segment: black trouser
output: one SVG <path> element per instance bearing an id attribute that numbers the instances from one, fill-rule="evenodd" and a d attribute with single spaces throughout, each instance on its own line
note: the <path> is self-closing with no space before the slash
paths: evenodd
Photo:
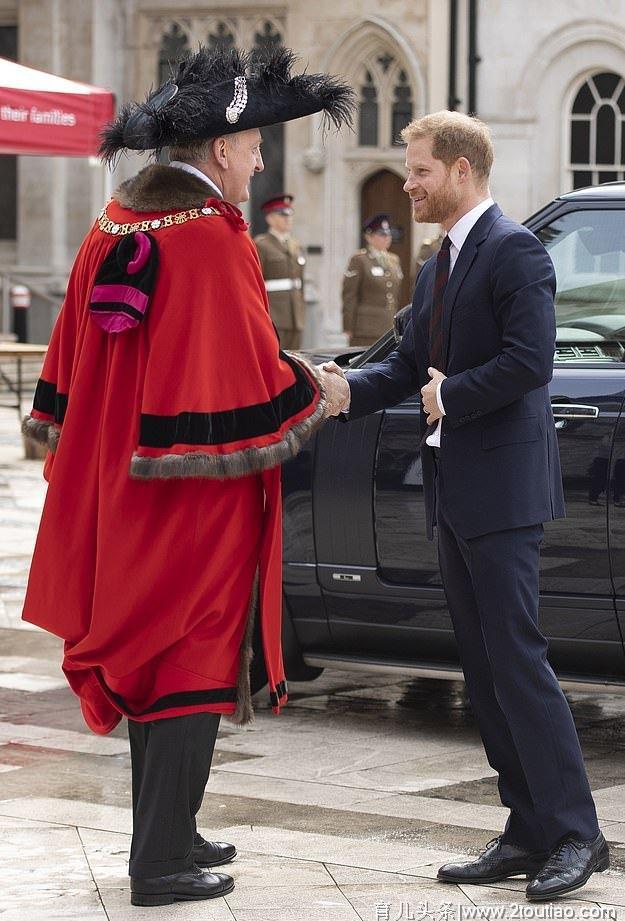
<path id="1" fill-rule="evenodd" d="M 549 852 L 560 838 L 571 833 L 586 841 L 598 834 L 597 817 L 570 708 L 547 659 L 547 643 L 538 626 L 539 552 L 544 529 L 541 524 L 464 539 L 455 532 L 445 511 L 444 483 L 437 463 L 437 525 L 440 568 L 469 695 L 490 765 L 499 773 L 499 789 L 502 802 L 511 810 L 504 834 L 505 840 L 538 852 Z"/>
<path id="2" fill-rule="evenodd" d="M 128 721 L 132 772 L 133 830 L 128 873 L 134 878 L 148 878 L 176 873 L 190 868 L 193 862 L 192 850 L 196 834 L 195 817 L 201 805 L 209 773 L 221 715 L 205 712 L 147 722 Z"/>

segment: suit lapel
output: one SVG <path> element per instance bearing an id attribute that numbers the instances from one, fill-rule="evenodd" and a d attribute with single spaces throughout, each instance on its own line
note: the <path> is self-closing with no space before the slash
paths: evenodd
<path id="1" fill-rule="evenodd" d="M 447 284 L 443 300 L 442 328 L 444 361 L 446 366 L 448 357 L 449 335 L 453 308 L 461 286 L 477 255 L 479 246 L 489 234 L 494 223 L 503 214 L 497 204 L 493 204 L 478 220 L 469 233 L 461 249 L 454 267 Z"/>

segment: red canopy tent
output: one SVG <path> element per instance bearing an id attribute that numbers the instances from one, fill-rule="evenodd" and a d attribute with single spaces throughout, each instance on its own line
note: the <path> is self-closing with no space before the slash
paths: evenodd
<path id="1" fill-rule="evenodd" d="M 97 154 L 100 129 L 114 116 L 114 97 L 111 92 L 94 86 L 73 81 L 27 67 L 0 57 L 0 154 L 79 156 L 93 156 Z"/>

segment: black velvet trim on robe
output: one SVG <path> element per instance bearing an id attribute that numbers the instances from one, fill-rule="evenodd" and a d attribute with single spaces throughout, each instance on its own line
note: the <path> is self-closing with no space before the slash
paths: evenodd
<path id="1" fill-rule="evenodd" d="M 124 713 L 128 714 L 130 718 L 158 712 L 175 707 L 195 706 L 204 704 L 223 703 L 236 703 L 237 693 L 237 688 L 219 688 L 201 691 L 195 691 L 175 692 L 161 697 L 143 711 L 133 711 L 125 703 L 121 696 L 113 692 L 107 687 L 107 693 L 116 700 Z M 276 690 L 270 692 L 270 702 L 273 707 L 279 706 L 280 701 L 287 693 L 287 683 L 283 681 L 277 685 Z M 103 679 L 98 675 L 100 682 L 104 684 Z"/>
<path id="2" fill-rule="evenodd" d="M 105 684 L 99 675 L 100 681 L 106 688 L 108 694 L 117 701 L 122 711 L 132 717 L 142 716 L 172 708 L 191 707 L 206 704 L 236 703 L 237 687 L 207 689 L 199 691 L 184 691 L 168 694 L 158 699 L 147 708 L 141 711 L 131 710 L 120 695 L 114 693 Z"/>
<path id="3" fill-rule="evenodd" d="M 282 425 L 308 407 L 315 397 L 315 388 L 299 363 L 281 351 L 280 358 L 292 368 L 296 378 L 294 383 L 269 401 L 229 410 L 211 413 L 185 412 L 170 416 L 141 414 L 139 448 L 167 448 L 177 444 L 192 445 L 217 445 L 246 440 L 279 431 Z"/>
<path id="4" fill-rule="evenodd" d="M 33 409 L 54 417 L 55 423 L 61 425 L 64 421 L 67 410 L 68 402 L 68 395 L 57 391 L 56 385 L 41 378 L 37 382 L 33 403 Z"/>
<path id="5" fill-rule="evenodd" d="M 121 307 L 119 302 L 99 302 L 88 305 L 91 312 L 112 312 L 120 314 L 125 314 L 134 319 L 139 323 L 143 322 L 144 318 L 144 314 L 134 308 L 130 305 L 125 303 Z"/>
<path id="6" fill-rule="evenodd" d="M 270 702 L 274 707 L 279 705 L 280 701 L 287 693 L 287 685 L 285 681 L 281 681 L 276 687 L 275 691 L 270 691 Z"/>

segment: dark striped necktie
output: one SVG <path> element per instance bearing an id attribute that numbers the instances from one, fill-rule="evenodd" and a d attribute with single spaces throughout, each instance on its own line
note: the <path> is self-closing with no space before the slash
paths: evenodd
<path id="1" fill-rule="evenodd" d="M 444 373 L 445 369 L 443 365 L 444 359 L 442 322 L 444 295 L 449 276 L 450 262 L 450 250 L 451 240 L 447 234 L 442 242 L 441 247 L 437 256 L 435 277 L 430 318 L 429 337 L 429 356 L 430 366 Z"/>

